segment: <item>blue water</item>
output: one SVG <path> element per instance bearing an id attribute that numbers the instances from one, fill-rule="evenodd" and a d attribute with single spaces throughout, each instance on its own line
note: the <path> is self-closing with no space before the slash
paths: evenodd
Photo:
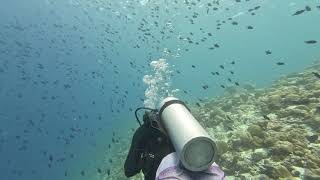
<path id="1" fill-rule="evenodd" d="M 207 14 L 208 4 L 214 1 L 178 1 L 143 1 L 43 0 L 35 0 L 25 1 L 12 0 L 2 2 L 0 8 L 0 180 L 100 179 L 96 168 L 101 168 L 105 175 L 107 169 L 112 169 L 113 163 L 106 162 L 106 156 L 112 156 L 107 145 L 111 144 L 113 150 L 121 146 L 111 141 L 114 133 L 116 139 L 132 139 L 126 135 L 129 129 L 137 127 L 132 110 L 142 105 L 147 98 L 145 92 L 148 86 L 142 82 L 145 75 L 154 75 L 155 72 L 148 63 L 164 58 L 168 64 L 168 83 L 164 90 L 180 89 L 174 95 L 193 104 L 202 99 L 222 95 L 225 90 L 219 86 L 238 87 L 233 83 L 237 81 L 241 85 L 250 83 L 258 87 L 266 87 L 271 85 L 273 81 L 286 74 L 300 71 L 320 58 L 320 41 L 320 10 L 318 1 L 285 0 L 281 1 L 255 0 L 238 2 L 226 0 L 211 6 Z M 308 5 L 312 9 L 300 15 L 292 16 L 297 10 L 303 9 Z M 251 15 L 248 10 L 258 6 L 262 6 L 254 11 L 255 15 Z M 316 44 L 305 44 L 306 40 L 317 40 Z M 284 66 L 278 66 L 276 62 L 285 62 Z M 219 76 L 210 74 L 217 71 L 221 72 Z M 187 37 L 192 38 L 193 44 L 188 43 Z M 216 30 L 219 19 L 222 27 Z M 267 50 L 273 51 L 271 55 L 265 55 Z M 208 85 L 209 89 L 203 90 L 202 85 Z M 220 46 L 210 50 L 215 43 Z M 211 7 L 219 7 L 215 12 Z M 191 24 L 189 19 L 193 19 L 195 24 Z M 231 25 L 234 20 L 239 25 Z M 220 69 L 220 65 L 224 66 L 226 70 Z M 143 33 L 141 29 L 150 29 Z M 254 29 L 246 29 L 250 25 Z M 205 42 L 200 41 L 206 36 Z M 229 77 L 233 82 L 228 82 Z M 193 18 L 194 12 L 197 17 Z"/>

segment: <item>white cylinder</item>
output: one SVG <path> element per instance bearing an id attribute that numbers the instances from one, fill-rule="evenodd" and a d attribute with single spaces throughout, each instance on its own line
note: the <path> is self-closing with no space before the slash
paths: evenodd
<path id="1" fill-rule="evenodd" d="M 173 97 L 169 97 L 160 102 L 160 114 L 161 122 L 169 136 L 174 146 L 177 153 L 179 154 L 180 160 L 185 168 L 192 171 L 202 171 L 208 169 L 213 163 L 217 152 L 216 145 L 205 130 L 193 116 L 184 104 L 184 103 Z"/>

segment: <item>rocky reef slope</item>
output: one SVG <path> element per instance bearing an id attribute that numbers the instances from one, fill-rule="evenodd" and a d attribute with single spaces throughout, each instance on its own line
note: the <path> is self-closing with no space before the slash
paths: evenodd
<path id="1" fill-rule="evenodd" d="M 242 89 L 228 89 L 224 96 L 207 101 L 201 105 L 201 108 L 193 108 L 192 111 L 195 116 L 217 142 L 219 150 L 219 158 L 217 162 L 226 173 L 229 179 L 320 179 L 320 139 L 318 138 L 320 134 L 320 78 L 315 75 L 314 72 L 320 72 L 320 64 L 311 67 L 300 73 L 296 73 L 285 76 L 275 82 L 272 87 L 261 89 L 257 89 L 249 85 L 244 86 Z M 119 159 L 118 164 L 114 164 L 110 175 L 105 177 L 105 179 L 119 180 L 128 179 L 123 176 L 123 161 L 126 156 L 127 150 L 122 147 L 116 158 Z M 133 180 L 143 179 L 141 174 L 133 178 Z M 128 144 L 131 142 L 128 141 L 120 144 Z M 134 132 L 130 132 L 130 137 Z"/>
<path id="2" fill-rule="evenodd" d="M 213 137 L 217 140 L 220 153 L 219 164 L 225 171 L 229 178 L 238 177 L 245 179 L 278 179 L 282 178 L 287 179 L 303 178 L 308 179 L 320 179 L 320 141 L 318 137 L 320 132 L 320 78 L 315 76 L 314 72 L 320 72 L 320 65 L 315 65 L 302 72 L 288 75 L 276 81 L 272 87 L 264 89 L 258 89 L 248 86 L 241 90 L 229 89 L 225 96 L 213 100 L 207 103 L 195 113 L 197 118 Z"/>

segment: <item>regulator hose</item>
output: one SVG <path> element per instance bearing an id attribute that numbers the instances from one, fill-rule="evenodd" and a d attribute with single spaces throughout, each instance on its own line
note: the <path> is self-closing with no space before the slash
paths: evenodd
<path id="1" fill-rule="evenodd" d="M 146 107 L 140 107 L 135 110 L 135 115 L 136 119 L 140 126 L 142 126 L 141 120 L 140 122 L 137 112 L 138 114 L 138 111 L 144 109 L 144 110 L 157 111 L 157 109 L 154 109 Z"/>

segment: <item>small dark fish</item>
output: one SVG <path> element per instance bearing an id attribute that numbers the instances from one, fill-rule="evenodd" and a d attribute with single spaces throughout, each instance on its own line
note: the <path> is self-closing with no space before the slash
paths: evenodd
<path id="1" fill-rule="evenodd" d="M 232 71 L 229 72 L 232 74 L 234 74 L 234 72 Z"/>
<path id="2" fill-rule="evenodd" d="M 266 55 L 269 55 L 273 53 L 269 50 L 267 50 L 265 51 Z"/>
<path id="3" fill-rule="evenodd" d="M 112 163 L 113 162 L 111 158 L 109 158 L 108 162 L 109 160 L 109 163 Z"/>
<path id="4" fill-rule="evenodd" d="M 232 81 L 229 77 L 228 80 L 229 82 L 233 82 Z"/>
<path id="5" fill-rule="evenodd" d="M 316 77 L 320 79 L 320 74 L 316 72 L 312 72 L 312 74 Z"/>
<path id="6" fill-rule="evenodd" d="M 261 6 L 257 6 L 253 9 L 256 10 L 260 9 Z"/>
<path id="7" fill-rule="evenodd" d="M 50 162 L 51 161 L 53 161 L 53 156 L 51 154 L 49 157 Z"/>
<path id="8" fill-rule="evenodd" d="M 283 62 L 277 62 L 276 64 L 279 66 L 285 65 L 285 63 Z"/>
<path id="9" fill-rule="evenodd" d="M 237 86 L 241 85 L 237 82 L 235 82 L 235 85 Z"/>
<path id="10" fill-rule="evenodd" d="M 226 116 L 228 120 L 232 120 L 229 115 L 226 115 Z"/>
<path id="11" fill-rule="evenodd" d="M 83 176 L 85 176 L 85 171 L 83 169 L 81 172 L 82 177 Z"/>
<path id="12" fill-rule="evenodd" d="M 234 25 L 238 25 L 238 22 L 234 21 L 230 24 Z"/>
<path id="13" fill-rule="evenodd" d="M 319 8 L 317 9 L 320 9 L 320 5 L 315 7 Z"/>
<path id="14" fill-rule="evenodd" d="M 308 6 L 306 6 L 305 9 L 307 11 L 311 11 L 311 8 Z"/>
<path id="15" fill-rule="evenodd" d="M 201 107 L 201 106 L 198 102 L 195 104 L 199 107 Z"/>
<path id="16" fill-rule="evenodd" d="M 224 85 L 220 85 L 221 88 L 225 88 L 225 86 Z"/>
<path id="17" fill-rule="evenodd" d="M 222 69 L 224 69 L 224 66 L 222 65 L 218 66 Z"/>
<path id="18" fill-rule="evenodd" d="M 263 118 L 267 120 L 271 120 L 267 115 L 263 115 Z"/>
<path id="19" fill-rule="evenodd" d="M 216 75 L 220 75 L 220 73 L 219 72 L 215 72 Z"/>
<path id="20" fill-rule="evenodd" d="M 201 87 L 205 90 L 209 88 L 208 85 L 204 85 Z"/>
<path id="21" fill-rule="evenodd" d="M 102 172 L 103 171 L 99 168 L 97 168 L 97 171 L 100 175 Z"/>
<path id="22" fill-rule="evenodd" d="M 235 61 L 232 61 L 230 64 L 234 65 L 235 63 Z"/>
<path id="23" fill-rule="evenodd" d="M 72 87 L 68 84 L 64 84 L 64 88 L 67 89 Z"/>
<path id="24" fill-rule="evenodd" d="M 110 173 L 110 169 L 107 170 L 107 174 L 109 177 Z"/>
<path id="25" fill-rule="evenodd" d="M 299 10 L 295 12 L 292 16 L 300 15 L 301 14 L 305 12 L 305 10 Z"/>
<path id="26" fill-rule="evenodd" d="M 315 40 L 309 40 L 304 42 L 307 44 L 314 44 L 318 42 Z"/>
<path id="27" fill-rule="evenodd" d="M 215 73 L 213 72 L 210 73 L 213 75 L 215 75 Z"/>
<path id="28" fill-rule="evenodd" d="M 214 44 L 214 45 L 215 48 L 219 48 L 221 46 L 217 44 Z"/>
<path id="29" fill-rule="evenodd" d="M 306 138 L 310 143 L 314 143 L 317 139 L 318 141 L 318 135 L 313 135 L 309 136 L 306 136 Z"/>
<path id="30" fill-rule="evenodd" d="M 249 30 L 253 29 L 253 26 L 249 26 L 251 25 L 247 26 L 247 29 L 251 29 Z"/>
<path id="31" fill-rule="evenodd" d="M 22 98 L 24 96 L 20 93 L 19 92 L 17 96 L 19 97 L 17 98 Z"/>
<path id="32" fill-rule="evenodd" d="M 192 68 L 195 68 L 195 65 L 192 65 Z"/>

